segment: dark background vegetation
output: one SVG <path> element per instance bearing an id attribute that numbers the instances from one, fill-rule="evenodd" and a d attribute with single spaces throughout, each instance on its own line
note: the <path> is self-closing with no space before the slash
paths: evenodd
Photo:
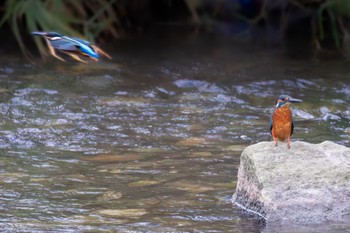
<path id="1" fill-rule="evenodd" d="M 94 0 L 78 0 L 74 1 L 66 0 L 7 0 L 0 3 L 1 18 L 0 25 L 1 39 L 4 47 L 8 43 L 15 42 L 26 56 L 31 56 L 28 47 L 37 47 L 41 55 L 45 56 L 46 52 L 45 44 L 38 38 L 31 38 L 30 31 L 55 31 L 66 35 L 86 38 L 87 40 L 107 43 L 117 38 L 138 37 L 148 35 L 180 35 L 184 33 L 195 36 L 208 35 L 217 35 L 232 38 L 242 38 L 269 45 L 275 45 L 295 48 L 300 51 L 330 51 L 342 54 L 346 57 L 350 55 L 349 23 L 350 11 L 350 0 L 344 0 Z M 36 46 L 27 46 L 34 41 Z"/>

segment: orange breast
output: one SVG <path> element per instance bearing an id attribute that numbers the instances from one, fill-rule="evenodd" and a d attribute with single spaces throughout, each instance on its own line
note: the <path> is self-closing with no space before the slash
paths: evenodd
<path id="1" fill-rule="evenodd" d="M 281 141 L 285 141 L 284 140 L 290 137 L 292 128 L 292 113 L 289 107 L 280 107 L 282 108 L 277 108 L 274 112 L 272 117 L 273 119 L 272 132 L 272 137 L 277 138 Z"/>

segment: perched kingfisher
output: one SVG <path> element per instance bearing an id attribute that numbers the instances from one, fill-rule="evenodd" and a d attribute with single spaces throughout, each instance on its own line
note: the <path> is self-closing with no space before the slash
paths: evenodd
<path id="1" fill-rule="evenodd" d="M 291 136 L 293 133 L 294 123 L 293 125 L 292 113 L 289 107 L 290 103 L 298 103 L 302 102 L 302 100 L 293 98 L 287 95 L 281 95 L 277 98 L 276 105 L 276 106 L 270 118 L 270 132 L 272 135 L 274 142 L 275 146 L 277 146 L 277 140 L 284 141 L 287 139 L 287 144 L 289 150 L 291 146 L 291 139 L 290 141 Z"/>
<path id="2" fill-rule="evenodd" d="M 40 36 L 44 38 L 46 42 L 49 49 L 50 54 L 61 61 L 65 61 L 64 59 L 57 55 L 55 50 L 65 53 L 72 57 L 74 59 L 81 62 L 86 63 L 86 60 L 84 60 L 80 57 L 88 57 L 98 62 L 99 54 L 108 57 L 106 58 L 112 59 L 109 55 L 101 49 L 87 41 L 79 38 L 73 38 L 66 36 L 64 36 L 56 32 L 32 32 L 32 35 Z"/>

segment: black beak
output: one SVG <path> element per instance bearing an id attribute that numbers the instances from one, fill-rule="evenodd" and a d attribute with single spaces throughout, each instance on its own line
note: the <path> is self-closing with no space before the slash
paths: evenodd
<path id="1" fill-rule="evenodd" d="M 288 102 L 295 103 L 299 103 L 304 102 L 300 99 L 290 98 L 286 101 Z"/>
<path id="2" fill-rule="evenodd" d="M 48 33 L 44 32 L 33 32 L 30 34 L 40 36 L 44 36 Z"/>

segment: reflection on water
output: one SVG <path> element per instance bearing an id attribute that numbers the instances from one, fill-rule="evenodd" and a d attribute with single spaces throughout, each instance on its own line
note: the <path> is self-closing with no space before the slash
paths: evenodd
<path id="1" fill-rule="evenodd" d="M 283 229 L 267 227 L 257 218 L 247 215 L 231 204 L 231 196 L 234 192 L 240 153 L 246 146 L 260 141 L 269 140 L 268 121 L 277 95 L 284 93 L 303 99 L 303 103 L 294 106 L 295 132 L 293 139 L 317 143 L 328 139 L 350 147 L 350 87 L 347 67 L 340 62 L 320 61 L 297 61 L 288 59 L 278 52 L 223 44 L 206 45 L 187 43 L 166 46 L 153 50 L 145 45 L 122 42 L 111 62 L 86 65 L 80 64 L 53 63 L 40 66 L 25 65 L 16 58 L 0 62 L 5 65 L 0 69 L 1 156 L 0 161 L 0 228 L 7 232 L 22 231 L 92 232 L 101 231 L 147 231 L 178 232 L 195 230 L 209 232 L 289 232 Z M 329 232 L 349 231 L 349 224 L 339 225 L 327 225 Z M 299 232 L 311 232 L 326 226 L 309 226 Z"/>

